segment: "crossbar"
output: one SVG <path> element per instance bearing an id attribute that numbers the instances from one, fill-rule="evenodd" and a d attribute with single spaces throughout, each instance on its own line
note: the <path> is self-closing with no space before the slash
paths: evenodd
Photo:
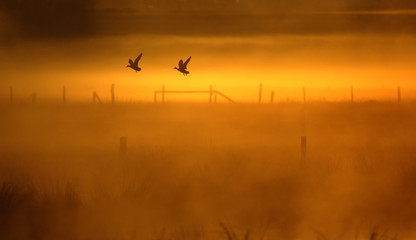
<path id="1" fill-rule="evenodd" d="M 167 91 L 163 89 L 164 90 L 158 90 L 154 91 L 154 100 L 156 103 L 157 99 L 157 94 L 161 93 L 163 98 L 164 94 L 170 93 L 179 94 L 195 94 L 200 93 L 211 94 L 210 98 L 211 96 L 212 98 L 212 94 L 215 94 L 215 99 L 217 94 L 223 97 L 229 101 L 233 103 L 236 103 L 233 100 L 220 92 L 215 90 L 211 90 L 205 91 L 204 90 L 200 91 Z M 211 97 L 210 99 L 210 103 L 212 101 Z M 162 103 L 164 102 L 164 98 L 163 100 L 162 98 Z"/>
<path id="2" fill-rule="evenodd" d="M 164 93 L 162 92 L 167 93 L 210 93 L 210 91 L 163 91 L 157 90 L 159 91 L 155 91 L 155 93 Z M 213 92 L 215 92 L 214 90 Z"/>

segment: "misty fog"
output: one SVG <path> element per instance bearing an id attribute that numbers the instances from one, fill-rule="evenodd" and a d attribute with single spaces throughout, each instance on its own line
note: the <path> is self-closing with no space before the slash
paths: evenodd
<path id="1" fill-rule="evenodd" d="M 0 240 L 51 239 L 246 240 L 348 240 L 394 240 L 415 238 L 415 156 L 416 87 L 414 83 L 416 55 L 416 3 L 408 0 L 357 1 L 253 0 L 121 0 L 2 0 L 0 7 Z M 154 97 L 162 88 L 166 90 L 208 91 L 211 87 L 236 102 L 232 103 L 220 95 L 200 94 L 170 94 Z M 191 57 L 186 77 L 174 69 L 179 60 Z M 129 59 L 134 59 L 143 52 L 139 65 L 143 69 L 137 73 L 127 66 Z M 115 84 L 115 98 L 112 104 L 110 89 Z"/>
<path id="2" fill-rule="evenodd" d="M 68 237 L 72 239 L 173 239 L 241 239 L 249 232 L 249 239 L 316 239 L 320 235 L 333 239 L 370 239 L 371 234 L 377 234 L 386 239 L 411 239 L 414 235 L 415 212 L 414 173 L 414 104 L 359 103 L 354 105 L 347 103 L 305 105 L 300 104 L 252 105 L 163 104 L 113 105 L 38 105 L 2 106 L 0 179 L 2 186 L 0 191 L 1 231 L 5 239 L 52 239 Z M 307 137 L 306 163 L 300 160 L 300 137 L 304 133 Z M 119 138 L 127 135 L 127 155 L 119 155 Z M 234 232 L 232 237 L 227 237 L 227 232 Z M 301 120 L 305 110 L 306 121 Z"/>

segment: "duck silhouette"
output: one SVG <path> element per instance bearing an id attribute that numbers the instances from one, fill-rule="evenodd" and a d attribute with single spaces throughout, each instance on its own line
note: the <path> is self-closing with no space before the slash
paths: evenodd
<path id="1" fill-rule="evenodd" d="M 178 64 L 178 67 L 174 67 L 174 69 L 176 69 L 180 72 L 184 74 L 185 76 L 191 72 L 187 71 L 187 65 L 189 62 L 191 58 L 191 55 L 184 63 L 182 59 L 181 59 Z"/>
<path id="2" fill-rule="evenodd" d="M 126 68 L 129 67 L 136 71 L 137 73 L 137 71 L 141 71 L 141 69 L 142 68 L 138 67 L 138 63 L 142 56 L 142 53 L 140 53 L 140 55 L 136 58 L 134 62 L 130 59 L 129 60 L 129 65 L 126 66 Z"/>

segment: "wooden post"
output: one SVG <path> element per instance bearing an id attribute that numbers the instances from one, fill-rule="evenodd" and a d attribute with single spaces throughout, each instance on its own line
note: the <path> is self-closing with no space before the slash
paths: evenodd
<path id="1" fill-rule="evenodd" d="M 398 104 L 402 103 L 401 102 L 401 92 L 400 85 L 397 89 Z"/>
<path id="2" fill-rule="evenodd" d="M 35 104 L 36 102 L 36 98 L 37 94 L 35 91 L 32 95 L 32 103 Z"/>
<path id="3" fill-rule="evenodd" d="M 63 89 L 63 98 L 62 101 L 63 99 L 63 104 L 66 104 L 66 87 L 64 84 Z"/>
<path id="4" fill-rule="evenodd" d="M 13 87 L 10 87 L 10 104 L 13 104 Z"/>
<path id="5" fill-rule="evenodd" d="M 98 101 L 98 103 L 102 104 L 102 102 L 100 98 L 96 92 L 95 91 L 95 96 Z"/>
<path id="6" fill-rule="evenodd" d="M 306 161 L 306 136 L 301 136 L 301 163 L 305 163 Z"/>
<path id="7" fill-rule="evenodd" d="M 125 157 L 127 153 L 127 137 L 121 137 L 120 139 L 119 154 L 120 157 Z"/>
<path id="8" fill-rule="evenodd" d="M 209 100 L 210 105 L 212 102 L 213 92 L 213 88 L 211 84 L 210 87 L 210 91 L 209 95 L 210 93 Z"/>
<path id="9" fill-rule="evenodd" d="M 115 102 L 115 84 L 112 84 L 111 87 L 111 103 L 114 104 Z"/>
<path id="10" fill-rule="evenodd" d="M 95 90 L 93 93 L 93 103 L 95 104 L 97 100 L 98 102 L 98 103 L 102 104 L 102 102 L 97 93 L 96 92 Z"/>
<path id="11" fill-rule="evenodd" d="M 273 104 L 274 100 L 274 90 L 273 92 L 272 90 L 271 95 L 270 103 Z"/>
<path id="12" fill-rule="evenodd" d="M 155 90 L 154 95 L 154 103 L 157 103 L 157 93 Z"/>
<path id="13" fill-rule="evenodd" d="M 306 102 L 306 96 L 305 87 L 303 87 L 303 97 L 304 105 Z"/>
<path id="14" fill-rule="evenodd" d="M 163 84 L 162 89 L 162 103 L 164 103 L 165 99 L 165 87 Z"/>
<path id="15" fill-rule="evenodd" d="M 259 87 L 259 98 L 258 103 L 260 104 L 262 100 L 262 84 L 260 84 Z"/>
<path id="16" fill-rule="evenodd" d="M 351 103 L 355 102 L 354 101 L 354 90 L 352 84 L 351 86 Z"/>

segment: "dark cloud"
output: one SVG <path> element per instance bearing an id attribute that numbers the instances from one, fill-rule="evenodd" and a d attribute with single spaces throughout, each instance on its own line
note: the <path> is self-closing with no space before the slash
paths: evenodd
<path id="1" fill-rule="evenodd" d="M 416 8 L 416 2 L 412 0 L 383 0 L 373 1 L 369 0 L 365 1 L 361 0 L 347 0 L 346 3 L 346 9 L 349 10 L 400 10 L 407 9 Z"/>
<path id="2" fill-rule="evenodd" d="M 397 14 L 397 16 L 376 16 L 372 13 L 365 16 L 361 14 L 337 16 L 324 13 L 334 11 L 341 13 L 347 11 L 405 10 L 416 8 L 416 2 L 409 0 L 343 0 L 337 1 L 327 0 L 211 0 L 67 0 L 1 0 L 0 5 L 0 13 L 6 14 L 8 24 L 7 31 L 23 37 L 71 37 L 89 34 L 118 34 L 141 33 L 182 34 L 237 34 L 268 33 L 310 33 L 357 32 L 372 32 L 414 33 L 415 14 Z M 9 38 L 2 35 L 0 39 Z"/>
<path id="3" fill-rule="evenodd" d="M 115 7 L 124 7 L 135 8 L 141 10 L 177 11 L 185 10 L 188 11 L 214 11 L 218 12 L 229 11 L 253 11 L 298 10 L 372 10 L 407 9 L 416 7 L 416 2 L 411 0 L 341 0 L 337 1 L 331 0 L 278 0 L 280 1 L 272 0 L 124 0 L 120 1 L 114 0 L 101 0 L 100 5 L 103 5 Z"/>
<path id="4" fill-rule="evenodd" d="M 91 27 L 91 8 L 94 6 L 95 0 L 3 0 L 0 4 L 0 10 L 8 16 L 9 21 L 13 22 L 17 32 L 24 36 L 64 36 L 81 34 L 89 31 Z"/>

